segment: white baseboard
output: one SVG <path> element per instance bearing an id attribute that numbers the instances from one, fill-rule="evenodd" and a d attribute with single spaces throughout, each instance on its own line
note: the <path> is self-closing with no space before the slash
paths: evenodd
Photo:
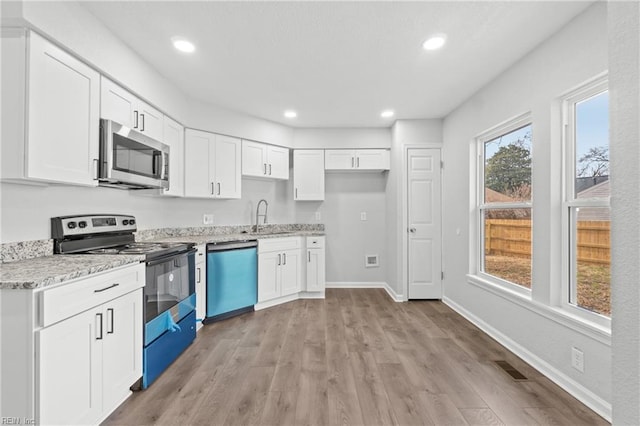
<path id="1" fill-rule="evenodd" d="M 535 368 L 548 378 L 594 411 L 608 421 L 611 422 L 612 414 L 612 407 L 610 403 L 601 398 L 579 383 L 513 340 L 511 338 L 489 325 L 478 317 L 470 312 L 447 297 L 443 297 L 443 302 L 501 344 Z"/>
<path id="2" fill-rule="evenodd" d="M 326 282 L 326 288 L 383 288 L 392 299 L 396 302 L 402 302 L 403 298 L 402 294 L 397 294 L 394 289 L 389 286 L 387 282 Z"/>

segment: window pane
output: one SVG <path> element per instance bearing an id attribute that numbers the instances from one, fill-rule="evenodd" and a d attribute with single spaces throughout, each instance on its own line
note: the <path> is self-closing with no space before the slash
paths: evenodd
<path id="1" fill-rule="evenodd" d="M 576 199 L 609 197 L 609 149 L 608 92 L 604 92 L 575 104 L 575 189 Z"/>
<path id="2" fill-rule="evenodd" d="M 580 307 L 605 315 L 610 316 L 610 207 L 581 207 L 573 209 L 573 231 L 575 236 L 573 248 L 573 256 L 574 262 L 572 274 L 574 282 L 572 289 L 570 302 Z"/>
<path id="3" fill-rule="evenodd" d="M 531 124 L 484 143 L 484 203 L 530 201 L 531 197 Z"/>
<path id="4" fill-rule="evenodd" d="M 484 272 L 510 282 L 531 289 L 531 209 L 527 208 L 518 209 L 496 209 L 484 210 L 483 220 L 484 238 L 484 258 L 482 263 Z"/>

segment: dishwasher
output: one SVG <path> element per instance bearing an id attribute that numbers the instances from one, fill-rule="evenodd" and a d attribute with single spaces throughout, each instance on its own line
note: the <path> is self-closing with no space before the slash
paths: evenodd
<path id="1" fill-rule="evenodd" d="M 254 306 L 257 302 L 257 241 L 243 241 L 241 242 L 227 242 L 207 244 L 206 316 L 203 322 L 205 324 L 221 320 L 255 310 Z"/>

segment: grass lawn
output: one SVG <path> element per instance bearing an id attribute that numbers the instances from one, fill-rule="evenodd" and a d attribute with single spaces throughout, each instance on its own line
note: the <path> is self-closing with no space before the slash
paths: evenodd
<path id="1" fill-rule="evenodd" d="M 607 265 L 597 265 L 582 263 L 578 263 L 578 306 L 609 316 L 610 314 L 610 267 Z M 531 287 L 531 268 L 530 259 L 513 257 L 488 255 L 485 260 L 485 271 L 488 273 L 523 286 L 529 288 Z"/>

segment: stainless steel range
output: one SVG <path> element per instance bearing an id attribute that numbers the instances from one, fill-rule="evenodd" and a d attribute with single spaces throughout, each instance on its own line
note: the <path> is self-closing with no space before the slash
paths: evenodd
<path id="1" fill-rule="evenodd" d="M 56 217 L 51 219 L 52 237 L 54 241 L 54 252 L 58 254 L 128 255 L 134 254 L 143 255 L 146 266 L 146 284 L 144 288 L 144 312 L 140 314 L 145 317 L 143 371 L 141 387 L 146 388 L 174 361 L 195 338 L 195 307 L 196 303 L 195 286 L 195 250 L 192 243 L 174 243 L 136 242 L 134 233 L 137 229 L 135 217 L 127 215 L 114 215 L 97 214 Z"/>

